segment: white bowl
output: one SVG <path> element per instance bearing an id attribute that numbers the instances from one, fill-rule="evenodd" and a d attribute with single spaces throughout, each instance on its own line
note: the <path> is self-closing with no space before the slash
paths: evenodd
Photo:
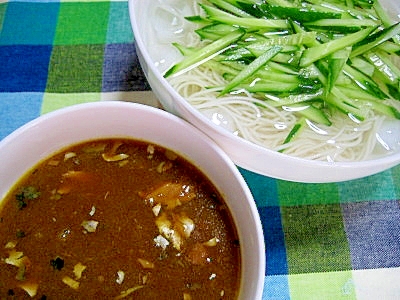
<path id="1" fill-rule="evenodd" d="M 241 167 L 260 174 L 289 181 L 322 183 L 323 182 L 336 182 L 360 178 L 383 171 L 400 163 L 400 150 L 394 154 L 371 160 L 352 162 L 333 162 L 335 163 L 298 158 L 267 149 L 239 137 L 214 123 L 192 106 L 181 96 L 176 92 L 162 75 L 148 51 L 151 47 L 153 53 L 158 53 L 167 60 L 176 61 L 176 50 L 169 44 L 161 44 L 154 38 L 156 30 L 166 26 L 148 12 L 150 7 L 155 4 L 151 1 L 135 0 L 129 0 L 129 11 L 139 60 L 151 87 L 165 109 L 185 119 L 210 136 L 230 157 L 235 163 Z M 397 0 L 383 0 L 382 2 L 389 11 L 393 17 L 400 20 L 400 6 Z M 174 5 L 182 5 L 186 0 L 170 0 L 163 2 L 168 2 Z"/>
<path id="2" fill-rule="evenodd" d="M 0 155 L 2 162 L 0 173 L 0 201 L 17 180 L 41 160 L 49 156 L 60 149 L 72 144 L 97 138 L 126 137 L 151 142 L 165 147 L 175 151 L 190 161 L 203 171 L 214 184 L 225 198 L 235 221 L 240 241 L 242 257 L 242 268 L 240 294 L 240 299 L 261 299 L 265 274 L 265 250 L 263 234 L 259 215 L 253 197 L 242 176 L 228 156 L 207 136 L 185 121 L 171 114 L 156 108 L 139 104 L 112 101 L 76 105 L 46 114 L 28 123 L 0 141 Z"/>

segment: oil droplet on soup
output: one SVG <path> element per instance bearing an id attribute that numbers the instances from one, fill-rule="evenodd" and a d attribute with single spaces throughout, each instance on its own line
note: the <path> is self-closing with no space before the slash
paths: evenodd
<path id="1" fill-rule="evenodd" d="M 220 194 L 205 175 L 186 160 L 167 149 L 139 141 L 110 139 L 91 141 L 72 146 L 43 161 L 21 178 L 2 202 L 0 214 L 0 298 L 29 299 L 91 299 L 95 297 L 102 299 L 232 299 L 237 298 L 240 281 L 240 248 L 237 233 L 231 216 Z"/>

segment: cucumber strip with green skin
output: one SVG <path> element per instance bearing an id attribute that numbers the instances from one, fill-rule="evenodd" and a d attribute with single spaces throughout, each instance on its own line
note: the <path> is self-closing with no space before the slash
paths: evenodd
<path id="1" fill-rule="evenodd" d="M 328 85 L 328 79 L 327 79 L 329 75 L 329 65 L 327 61 L 324 61 L 320 60 L 311 65 L 317 67 L 317 69 L 320 75 L 317 75 L 319 79 L 325 86 L 326 88 Z M 351 79 L 346 76 L 341 69 L 341 72 L 337 78 L 334 86 L 337 85 L 353 85 L 354 83 Z M 325 94 L 328 94 L 328 91 L 326 89 Z M 325 77 L 322 80 L 321 77 Z"/>
<path id="2" fill-rule="evenodd" d="M 238 7 L 224 0 L 209 0 L 207 1 L 213 4 L 217 7 L 235 15 L 235 16 L 242 17 L 254 17 Z"/>
<path id="3" fill-rule="evenodd" d="M 220 35 L 225 35 L 232 32 L 233 31 L 237 30 L 237 27 L 230 25 L 218 23 L 214 23 L 202 27 L 201 29 L 198 29 L 198 31 L 203 31 L 217 33 Z"/>
<path id="4" fill-rule="evenodd" d="M 242 47 L 233 50 L 239 50 L 248 51 L 243 53 L 239 51 L 237 52 L 233 51 L 232 53 L 229 49 L 224 52 L 226 53 L 220 55 L 215 57 L 211 60 L 204 62 L 204 64 L 211 65 L 217 70 L 223 69 L 223 63 L 227 64 L 228 63 L 235 63 L 235 66 L 232 65 L 228 66 L 231 70 L 236 70 L 235 73 L 239 72 L 243 67 L 243 62 L 236 63 L 236 61 L 239 61 L 241 56 L 242 59 L 246 57 L 246 53 L 250 56 L 255 57 L 249 51 Z M 198 48 L 184 46 L 178 43 L 172 43 L 172 45 L 176 47 L 183 56 L 194 55 L 198 50 Z M 233 59 L 228 59 L 230 55 L 235 56 L 236 54 L 236 59 L 232 58 Z M 229 52 L 227 56 L 224 54 Z"/>
<path id="5" fill-rule="evenodd" d="M 218 23 L 213 23 L 206 26 L 204 26 L 199 30 L 203 30 L 209 32 L 213 32 L 222 35 L 227 34 L 233 31 L 238 29 L 238 27 L 233 25 L 222 23 L 220 23 L 216 22 Z M 259 34 L 258 35 L 259 30 L 251 30 L 247 29 L 245 34 L 242 38 L 244 39 L 249 38 L 250 35 L 254 36 L 254 35 L 258 34 L 257 38 L 261 39 L 261 38 L 265 39 L 267 38 L 263 36 Z"/>
<path id="6" fill-rule="evenodd" d="M 302 7 L 288 7 L 265 4 L 267 6 L 267 10 L 272 14 L 278 18 L 283 19 L 292 19 L 297 21 L 301 23 L 305 22 L 309 22 L 321 19 L 339 19 L 343 16 L 340 13 L 330 12 L 317 11 Z"/>
<path id="7" fill-rule="evenodd" d="M 346 1 L 346 6 L 352 8 L 354 8 L 354 4 L 353 0 L 346 0 L 345 3 Z"/>
<path id="8" fill-rule="evenodd" d="M 301 54 L 302 53 L 298 47 L 294 46 L 278 45 L 281 47 L 281 51 L 278 56 L 274 58 L 274 60 L 279 62 L 286 63 L 290 63 L 290 61 L 292 61 L 295 56 L 298 56 L 298 60 L 300 58 Z M 255 56 L 253 57 L 258 57 L 262 55 L 265 51 L 267 49 L 274 46 L 279 46 L 277 45 L 272 44 L 269 46 L 256 48 L 254 47 L 245 47 Z"/>
<path id="9" fill-rule="evenodd" d="M 199 35 L 200 39 L 204 41 L 204 40 L 208 40 L 215 41 L 225 35 L 213 32 L 206 31 L 199 29 L 194 31 Z"/>
<path id="10" fill-rule="evenodd" d="M 332 124 L 331 122 L 326 115 L 322 110 L 313 106 L 312 104 L 308 103 L 300 103 L 302 104 L 297 104 L 291 105 L 286 108 L 286 110 L 290 110 L 296 113 L 300 114 L 311 121 L 328 126 Z"/>
<path id="11" fill-rule="evenodd" d="M 394 85 L 396 84 L 391 84 L 387 82 L 387 78 L 379 72 L 376 72 L 373 77 L 374 81 L 385 94 L 388 95 L 387 98 L 395 99 L 400 100 L 400 98 L 396 96 L 396 93 L 392 94 L 393 90 L 393 89 L 391 88 L 396 87 L 396 90 L 398 90 L 398 86 Z M 374 99 L 377 100 L 383 101 L 386 99 Z"/>
<path id="12" fill-rule="evenodd" d="M 214 60 L 210 60 L 206 62 L 205 61 L 204 66 L 213 70 L 217 70 L 223 77 L 227 76 L 228 77 L 232 77 L 236 75 L 242 68 L 243 67 L 238 68 L 238 64 L 230 64 L 225 62 L 221 62 Z"/>
<path id="13" fill-rule="evenodd" d="M 385 41 L 385 42 L 377 46 L 376 48 L 383 51 L 387 52 L 387 53 L 400 55 L 400 43 L 396 43 L 389 41 Z"/>
<path id="14" fill-rule="evenodd" d="M 400 68 L 395 65 L 387 55 L 383 52 L 378 50 L 379 51 L 369 52 L 365 54 L 364 53 L 364 57 L 370 61 L 377 70 L 378 71 L 386 78 L 388 83 L 395 84 L 399 83 L 400 77 Z"/>
<path id="15" fill-rule="evenodd" d="M 283 73 L 279 71 L 274 71 L 269 68 L 270 67 L 264 67 L 266 68 L 261 67 L 261 68 L 253 73 L 251 77 L 248 78 L 249 82 L 255 80 L 261 81 L 259 83 L 263 82 L 264 81 L 278 81 L 277 84 L 284 83 L 288 83 L 293 84 L 291 83 L 301 84 L 299 75 L 287 74 Z M 247 67 L 247 65 L 238 64 L 236 69 L 232 68 L 233 72 L 231 75 L 236 76 L 236 75 Z M 228 80 L 232 80 L 234 78 L 230 77 L 225 78 Z"/>
<path id="16" fill-rule="evenodd" d="M 370 50 L 388 40 L 400 34 L 400 22 L 393 25 L 375 33 L 361 41 L 353 47 L 353 50 L 350 56 L 351 57 L 357 56 L 362 54 Z"/>
<path id="17" fill-rule="evenodd" d="M 329 70 L 328 61 L 326 60 L 319 60 L 309 66 L 307 67 L 309 68 L 313 66 L 315 66 L 317 70 L 317 76 L 320 76 L 320 80 L 326 84 L 327 78 L 329 74 Z M 322 80 L 321 77 L 322 77 L 321 75 L 325 76 L 323 78 Z"/>
<path id="18" fill-rule="evenodd" d="M 392 117 L 396 116 L 396 109 L 390 106 L 383 104 L 379 106 L 377 100 L 381 101 L 382 100 L 368 92 L 364 90 L 360 89 L 357 90 L 346 87 L 341 88 L 334 85 L 330 94 L 325 95 L 325 101 L 330 104 L 336 107 L 351 118 L 355 118 L 361 121 L 365 120 L 368 110 L 373 109 Z M 323 77 L 319 79 L 324 80 Z M 348 65 L 345 66 L 347 69 Z"/>
<path id="19" fill-rule="evenodd" d="M 235 6 L 239 6 L 239 4 L 237 0 L 223 0 L 226 2 L 230 3 L 230 4 Z M 247 2 L 252 2 L 252 0 L 241 0 Z"/>
<path id="20" fill-rule="evenodd" d="M 266 64 L 270 67 L 270 68 L 274 70 L 279 71 L 292 75 L 298 75 L 299 73 L 296 68 L 291 67 L 290 65 L 280 64 L 273 61 L 271 61 Z"/>
<path id="21" fill-rule="evenodd" d="M 289 24 L 289 27 L 292 32 L 293 30 L 293 33 L 303 33 L 308 32 L 299 24 L 301 23 L 296 22 L 291 19 L 288 20 Z"/>
<path id="22" fill-rule="evenodd" d="M 349 65 L 350 65 L 356 69 L 361 70 L 362 70 L 362 73 L 370 77 L 371 78 L 373 77 L 375 70 L 375 68 L 373 64 L 367 60 L 359 56 L 355 57 L 354 57 L 350 60 L 349 61 Z"/>
<path id="23" fill-rule="evenodd" d="M 356 3 L 354 4 L 362 8 L 367 9 L 371 9 L 374 1 L 368 0 L 352 0 Z"/>
<path id="24" fill-rule="evenodd" d="M 291 54 L 285 53 L 279 53 L 271 59 L 274 62 L 291 65 L 294 66 L 298 66 L 301 56 L 302 52 L 300 51 L 299 51 L 295 53 L 289 53 Z"/>
<path id="25" fill-rule="evenodd" d="M 293 127 L 283 142 L 283 144 L 287 144 L 292 141 L 295 137 L 296 136 L 300 134 L 301 130 L 303 130 L 306 124 L 306 122 L 305 117 L 303 117 L 298 120 L 298 121 Z M 278 152 L 284 152 L 285 149 L 283 149 Z"/>
<path id="26" fill-rule="evenodd" d="M 268 0 L 268 4 L 280 7 L 296 7 L 296 5 L 295 1 L 289 0 Z"/>
<path id="27" fill-rule="evenodd" d="M 186 56 L 196 52 L 197 50 L 197 48 L 189 47 L 187 47 L 178 43 L 172 43 L 173 46 L 184 56 Z"/>
<path id="28" fill-rule="evenodd" d="M 211 69 L 216 70 L 221 74 L 231 74 L 232 78 L 234 76 L 244 68 L 244 64 L 233 61 L 229 61 L 225 59 L 225 56 L 221 56 L 219 60 L 216 56 L 214 59 L 206 61 L 203 65 L 204 65 Z M 194 54 L 197 50 L 197 48 L 187 47 L 181 45 L 177 43 L 173 43 L 174 46 L 179 50 L 182 55 L 186 56 Z"/>
<path id="29" fill-rule="evenodd" d="M 387 85 L 388 91 L 388 92 L 394 99 L 399 100 L 400 100 L 400 82 L 397 86 Z"/>
<path id="30" fill-rule="evenodd" d="M 344 94 L 337 86 L 334 86 L 330 93 L 324 93 L 324 101 L 328 104 L 336 108 L 343 113 L 349 116 L 350 118 L 355 119 L 362 121 L 364 120 L 367 113 L 365 110 L 361 110 L 353 99 Z M 323 84 L 326 84 L 327 79 L 321 70 L 318 77 Z M 325 66 L 320 62 L 318 66 L 317 70 L 319 70 Z"/>
<path id="31" fill-rule="evenodd" d="M 276 44 L 272 43 L 270 46 L 263 44 L 252 46 L 252 44 L 248 46 L 244 46 L 240 45 L 237 47 L 226 51 L 223 55 L 222 59 L 226 61 L 233 60 L 241 60 L 246 61 L 249 59 L 254 59 L 259 56 L 263 54 L 265 50 Z M 291 46 L 281 45 L 282 47 L 281 53 L 289 53 L 289 55 L 293 55 L 291 53 L 299 52 L 299 48 L 296 46 Z M 286 61 L 289 58 L 285 58 Z"/>
<path id="32" fill-rule="evenodd" d="M 164 77 L 166 78 L 174 74 L 181 73 L 185 72 L 201 64 L 217 55 L 231 45 L 241 38 L 245 34 L 244 30 L 239 29 L 221 38 L 189 55 L 166 71 Z"/>
<path id="33" fill-rule="evenodd" d="M 350 78 L 349 78 L 342 72 L 338 77 L 336 81 L 334 86 L 349 86 L 353 87 L 354 83 Z M 362 90 L 357 86 L 355 87 L 360 90 Z"/>
<path id="34" fill-rule="evenodd" d="M 239 89 L 243 89 L 252 93 L 290 93 L 295 91 L 299 88 L 298 83 L 294 82 L 279 82 L 263 79 L 262 81 L 258 81 L 254 83 L 246 84 L 241 84 L 236 87 Z"/>
<path id="35" fill-rule="evenodd" d="M 383 99 L 387 97 L 387 96 L 372 79 L 365 75 L 362 71 L 358 70 L 347 64 L 343 66 L 343 72 L 351 79 L 362 89 L 368 92 L 373 95 L 379 99 Z"/>
<path id="36" fill-rule="evenodd" d="M 245 47 L 236 47 L 238 48 L 231 49 L 225 52 L 223 56 L 221 57 L 221 61 L 246 61 L 250 59 L 251 60 L 255 58 L 255 55 Z"/>
<path id="37" fill-rule="evenodd" d="M 183 17 L 188 21 L 197 24 L 201 26 L 205 26 L 211 24 L 212 22 L 210 20 L 198 15 L 193 15 L 195 16 L 189 16 Z"/>
<path id="38" fill-rule="evenodd" d="M 394 24 L 396 23 L 388 14 L 383 8 L 380 3 L 379 1 L 374 1 L 373 7 L 377 15 L 382 22 L 382 23 L 385 27 L 389 27 Z M 393 37 L 394 41 L 396 44 L 400 44 L 400 35 L 398 34 Z"/>
<path id="39" fill-rule="evenodd" d="M 383 8 L 381 5 L 380 1 L 374 1 L 373 6 L 373 8 L 379 18 L 384 26 L 386 27 L 390 27 L 392 25 L 396 23 L 388 14 Z"/>
<path id="40" fill-rule="evenodd" d="M 284 72 L 272 70 L 269 66 L 270 60 L 265 67 L 266 68 L 262 68 L 255 73 L 255 76 L 262 79 L 262 80 L 266 79 L 267 80 L 274 80 L 280 82 L 285 82 L 292 83 L 296 82 L 300 85 L 299 78 L 301 78 L 298 74 L 294 75 L 295 74 L 282 73 Z"/>
<path id="41" fill-rule="evenodd" d="M 364 11 L 356 8 L 352 8 L 347 6 L 342 3 L 338 2 L 333 3 L 332 1 L 324 1 L 316 0 L 318 1 L 309 0 L 307 1 L 311 3 L 315 6 L 313 7 L 318 10 L 318 7 L 323 10 L 327 9 L 336 12 L 341 13 L 344 18 L 346 14 L 350 17 L 357 19 L 373 19 L 377 20 L 378 18 L 375 14 L 371 14 L 371 12 L 369 11 Z"/>
<path id="42" fill-rule="evenodd" d="M 290 35 L 273 37 L 261 42 L 252 43 L 246 47 L 251 51 L 256 54 L 257 53 L 261 53 L 267 48 L 274 45 L 288 46 L 289 45 L 294 46 L 303 45 L 307 45 L 313 44 L 316 38 L 315 32 L 305 32 L 303 33 L 298 33 Z"/>
<path id="43" fill-rule="evenodd" d="M 369 100 L 376 101 L 377 99 L 376 97 L 365 91 L 361 89 L 353 87 L 349 87 L 348 85 L 343 86 L 339 84 L 337 86 L 341 92 L 349 98 L 357 100 Z"/>
<path id="44" fill-rule="evenodd" d="M 312 47 L 305 50 L 300 61 L 300 67 L 304 67 L 309 65 L 312 63 L 337 51 L 353 45 L 353 44 L 358 42 L 366 38 L 376 27 L 370 27 L 372 28 L 367 28 L 354 33 L 349 34 L 341 38 L 322 44 L 317 45 Z"/>
<path id="45" fill-rule="evenodd" d="M 320 44 L 321 43 L 325 43 L 342 38 L 342 37 L 346 36 L 345 34 L 332 32 L 319 30 L 318 32 L 317 30 L 317 43 L 314 43 L 316 44 L 312 46 L 317 46 L 319 41 Z"/>
<path id="46" fill-rule="evenodd" d="M 320 70 L 313 64 L 309 66 L 301 69 L 300 68 L 299 74 L 301 77 L 306 78 L 313 79 L 317 79 L 321 81 L 322 82 L 324 82 L 320 80 Z"/>
<path id="47" fill-rule="evenodd" d="M 337 51 L 330 55 L 328 63 L 328 68 L 329 70 L 327 78 L 326 91 L 328 93 L 330 93 L 332 89 L 335 85 L 339 77 L 342 72 L 342 70 L 348 59 L 351 51 L 351 47 L 347 47 L 345 48 Z"/>
<path id="48" fill-rule="evenodd" d="M 265 50 L 272 46 L 281 46 L 282 48 L 281 53 L 289 53 L 287 54 L 293 53 L 301 51 L 300 50 L 299 46 L 293 45 L 288 45 L 276 43 L 272 43 L 269 45 L 263 43 L 262 45 L 250 45 L 245 47 L 249 50 L 257 57 L 263 54 Z"/>
<path id="49" fill-rule="evenodd" d="M 371 109 L 371 107 L 364 105 L 362 105 L 362 101 L 359 101 L 351 98 L 346 95 L 338 88 L 334 87 L 329 95 L 325 99 L 326 102 L 336 107 L 340 110 L 345 114 L 351 118 L 354 119 L 354 118 L 360 121 L 364 121 Z"/>
<path id="50" fill-rule="evenodd" d="M 243 46 L 254 42 L 259 42 L 267 40 L 267 37 L 264 36 L 260 30 L 256 30 L 258 31 L 247 31 L 247 33 L 243 37 L 240 43 L 244 44 L 243 45 Z"/>
<path id="51" fill-rule="evenodd" d="M 326 30 L 332 32 L 339 32 L 347 34 L 348 33 L 356 32 L 366 27 L 374 27 L 378 25 L 376 21 L 370 20 L 348 19 L 321 19 L 316 21 L 308 22 L 304 23 L 304 26 L 309 29 L 316 30 Z"/>
<path id="52" fill-rule="evenodd" d="M 323 94 L 323 89 L 321 89 L 313 93 L 299 94 L 295 94 L 289 95 L 285 97 L 281 97 L 277 98 L 276 95 L 269 94 L 265 93 L 263 93 L 263 95 L 266 100 L 264 100 L 265 102 L 274 107 L 279 107 L 285 105 L 290 105 L 309 101 L 313 100 L 317 100 L 321 98 Z"/>
<path id="53" fill-rule="evenodd" d="M 230 61 L 220 60 L 218 62 L 232 69 L 234 73 L 235 74 L 236 74 L 243 70 L 243 69 L 246 65 L 245 63 L 237 61 Z M 218 70 L 217 68 L 216 70 Z"/>
<path id="54" fill-rule="evenodd" d="M 387 105 L 381 102 L 381 101 L 366 100 L 362 102 L 369 106 L 374 110 L 379 112 L 383 114 L 393 118 L 400 119 L 400 111 L 398 111 L 395 107 Z"/>
<path id="55" fill-rule="evenodd" d="M 288 27 L 287 20 L 271 19 L 272 20 L 267 19 L 247 18 L 238 17 L 231 14 L 223 11 L 211 6 L 203 4 L 199 4 L 204 10 L 206 12 L 207 16 L 210 20 L 216 21 L 227 24 L 239 26 L 245 28 L 253 29 L 256 28 L 258 29 L 263 28 L 280 29 L 284 29 Z"/>
<path id="56" fill-rule="evenodd" d="M 273 46 L 268 49 L 264 54 L 258 57 L 251 63 L 247 66 L 230 82 L 229 82 L 219 95 L 220 96 L 221 96 L 229 92 L 243 81 L 247 79 L 263 66 L 273 57 L 277 54 L 278 54 L 282 47 L 278 46 Z"/>
<path id="57" fill-rule="evenodd" d="M 321 89 L 321 83 L 314 81 L 311 79 L 303 78 L 298 76 L 290 75 L 278 72 L 274 72 L 266 70 L 262 71 L 257 72 L 247 80 L 238 85 L 236 89 L 244 89 L 252 93 L 274 93 L 287 94 L 301 94 L 306 93 L 311 94 Z M 236 77 L 232 74 L 225 74 L 224 78 L 229 81 Z"/>
<path id="58" fill-rule="evenodd" d="M 224 36 L 238 29 L 237 28 L 230 25 L 222 24 L 211 24 L 209 25 L 204 26 L 201 28 L 194 31 L 203 39 L 206 39 L 215 40 Z"/>
<path id="59" fill-rule="evenodd" d="M 249 14 L 257 18 L 272 18 L 273 16 L 266 10 L 264 8 L 261 4 L 262 3 L 250 3 L 242 1 L 236 1 L 238 6 Z"/>

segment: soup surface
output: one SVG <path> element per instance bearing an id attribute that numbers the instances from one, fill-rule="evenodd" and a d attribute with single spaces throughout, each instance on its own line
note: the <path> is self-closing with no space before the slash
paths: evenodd
<path id="1" fill-rule="evenodd" d="M 232 299 L 237 297 L 240 280 L 240 247 L 233 221 L 221 196 L 213 185 L 196 167 L 178 155 L 164 148 L 139 141 L 110 139 L 91 141 L 73 146 L 58 153 L 39 164 L 21 179 L 3 200 L 0 212 L 0 299 L 95 299 L 225 299 Z"/>

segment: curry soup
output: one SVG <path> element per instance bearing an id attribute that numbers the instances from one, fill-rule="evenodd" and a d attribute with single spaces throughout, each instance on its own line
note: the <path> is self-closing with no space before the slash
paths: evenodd
<path id="1" fill-rule="evenodd" d="M 0 299 L 185 299 L 233 299 L 237 297 L 240 281 L 240 250 L 238 238 L 232 218 L 221 196 L 209 180 L 193 165 L 173 152 L 158 146 L 135 140 L 121 139 L 106 139 L 86 142 L 70 147 L 40 163 L 18 182 L 3 201 L 0 212 Z"/>

